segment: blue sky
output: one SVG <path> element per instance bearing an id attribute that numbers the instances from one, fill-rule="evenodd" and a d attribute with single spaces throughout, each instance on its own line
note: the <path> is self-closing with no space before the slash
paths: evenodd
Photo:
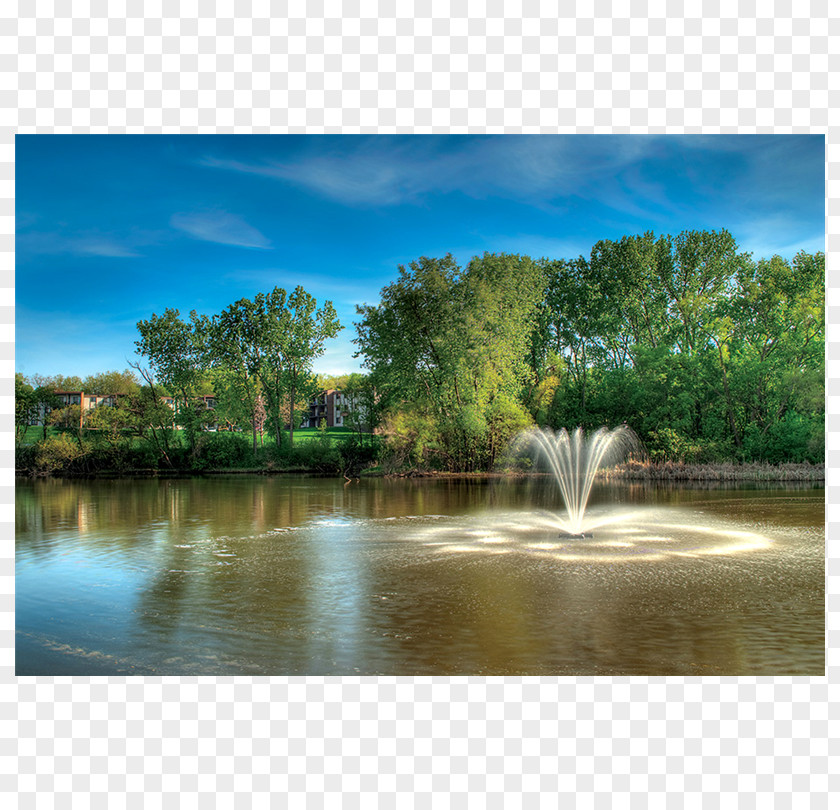
<path id="1" fill-rule="evenodd" d="M 740 135 L 645 136 L 609 135 L 392 136 L 254 135 L 24 135 L 16 137 L 16 370 L 27 374 L 86 374 L 126 368 L 135 357 L 136 322 L 168 307 L 212 315 L 236 300 L 281 286 L 289 290 L 300 284 L 320 301 L 333 300 L 344 328 L 314 369 L 331 374 L 359 369 L 353 356 L 355 304 L 378 302 L 380 289 L 396 277 L 398 266 L 420 257 L 453 254 L 462 264 L 485 251 L 565 258 L 587 255 L 595 241 L 648 231 L 674 234 L 687 229 L 729 229 L 741 248 L 758 257 L 824 250 L 824 136 Z"/>

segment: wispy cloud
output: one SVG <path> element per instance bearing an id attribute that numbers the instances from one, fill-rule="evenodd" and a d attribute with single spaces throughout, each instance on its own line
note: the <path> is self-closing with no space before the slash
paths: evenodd
<path id="1" fill-rule="evenodd" d="M 247 248 L 271 249 L 271 241 L 237 215 L 223 211 L 203 211 L 205 212 L 177 213 L 170 218 L 170 225 L 196 239 Z"/>
<path id="2" fill-rule="evenodd" d="M 262 176 L 291 183 L 348 206 L 386 206 L 407 202 L 419 202 L 426 194 L 459 192 L 478 199 L 496 195 L 533 201 L 590 190 L 593 178 L 612 174 L 637 159 L 649 146 L 642 138 L 617 138 L 608 150 L 588 136 L 577 138 L 549 138 L 537 136 L 507 136 L 503 138 L 466 138 L 443 142 L 439 139 L 420 137 L 408 139 L 372 138 L 354 142 L 353 146 L 297 156 L 294 161 L 263 160 L 250 162 L 206 156 L 199 163 L 206 167 Z"/>
<path id="3" fill-rule="evenodd" d="M 289 184 L 350 208 L 384 208 L 402 204 L 427 205 L 432 195 L 458 193 L 477 200 L 505 199 L 557 216 L 564 216 L 584 206 L 600 206 L 599 220 L 624 222 L 628 216 L 642 224 L 667 228 L 676 223 L 695 222 L 697 227 L 717 226 L 723 199 L 754 219 L 778 210 L 789 211 L 809 204 L 812 174 L 820 171 L 820 154 L 805 137 L 792 145 L 789 139 L 770 136 L 525 136 L 399 137 L 378 136 L 314 142 L 306 149 L 279 160 L 273 156 L 239 158 L 204 156 L 198 163 L 209 168 L 264 177 Z"/>
<path id="4" fill-rule="evenodd" d="M 72 235 L 55 232 L 30 232 L 16 234 L 16 252 L 22 256 L 37 254 L 68 254 L 84 256 L 97 256 L 113 258 L 134 258 L 141 255 L 137 248 L 155 240 L 149 235 L 134 235 L 127 237 L 121 237 L 94 231 L 87 231 Z"/>

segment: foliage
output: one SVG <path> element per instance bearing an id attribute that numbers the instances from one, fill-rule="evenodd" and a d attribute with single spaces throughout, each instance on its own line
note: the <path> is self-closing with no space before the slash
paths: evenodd
<path id="1" fill-rule="evenodd" d="M 23 440 L 32 422 L 37 417 L 36 405 L 34 398 L 34 388 L 27 382 L 22 374 L 15 373 L 15 436 L 16 444 Z"/>
<path id="2" fill-rule="evenodd" d="M 206 355 L 203 339 L 202 321 L 195 312 L 191 312 L 189 322 L 182 320 L 178 310 L 167 308 L 162 316 L 154 314 L 147 320 L 141 320 L 136 324 L 141 338 L 135 342 L 138 353 L 148 359 L 151 376 L 138 369 L 151 387 L 157 382 L 169 388 L 176 401 L 176 420 L 184 428 L 190 446 L 194 447 L 203 417 L 202 411 L 194 406 L 195 398 L 200 394 Z"/>
<path id="3" fill-rule="evenodd" d="M 197 443 L 195 451 L 195 461 L 193 466 L 200 468 L 236 468 L 244 465 L 253 466 L 255 462 L 253 453 L 246 438 L 242 434 L 231 432 L 203 433 Z"/>
<path id="4" fill-rule="evenodd" d="M 290 294 L 277 286 L 269 293 L 256 295 L 253 300 L 241 299 L 211 318 L 199 321 L 205 344 L 205 356 L 211 366 L 220 371 L 216 378 L 222 389 L 231 393 L 225 400 L 229 405 L 236 397 L 247 406 L 248 417 L 238 416 L 237 422 L 251 421 L 254 451 L 256 451 L 256 403 L 259 396 L 279 448 L 282 443 L 283 428 L 288 423 L 290 445 L 293 441 L 295 425 L 299 418 L 297 410 L 306 406 L 317 385 L 311 370 L 312 362 L 323 353 L 325 340 L 335 336 L 341 328 L 332 303 L 327 300 L 319 309 L 314 298 L 300 286 Z"/>
<path id="5" fill-rule="evenodd" d="M 486 253 L 461 267 L 452 256 L 422 257 L 399 269 L 397 279 L 383 288 L 378 304 L 358 306 L 356 348 L 368 373 L 315 377 L 311 365 L 341 326 L 330 301 L 321 306 L 300 286 L 290 293 L 279 288 L 234 303 L 216 315 L 184 318 L 173 308 L 139 322 L 137 347 L 150 368 L 119 372 L 80 377 L 15 377 L 15 427 L 18 468 L 40 470 L 128 469 L 138 465 L 191 469 L 270 463 L 274 469 L 302 467 L 351 475 L 378 461 L 387 472 L 407 467 L 454 470 L 490 469 L 515 433 L 534 424 L 565 428 L 626 424 L 639 435 L 653 460 L 665 463 L 759 462 L 823 462 L 825 449 L 825 254 L 756 258 L 740 251 L 732 235 L 723 229 L 658 236 L 650 232 L 597 242 L 587 257 L 535 260 L 525 256 Z M 344 430 L 301 431 L 293 442 L 301 411 L 315 392 L 337 387 L 349 398 Z M 82 412 L 77 405 L 59 409 L 55 389 L 122 395 L 114 406 Z M 44 414 L 42 440 L 26 451 L 28 427 Z M 215 411 L 208 411 L 198 397 L 211 390 L 216 397 Z M 227 433 L 207 434 L 212 422 L 231 429 Z M 175 411 L 160 399 L 164 392 L 176 398 Z M 255 439 L 268 427 L 266 447 Z M 62 432 L 48 439 L 49 423 Z"/>
<path id="6" fill-rule="evenodd" d="M 109 371 L 87 376 L 82 382 L 80 390 L 92 395 L 133 394 L 139 390 L 140 383 L 135 374 L 129 368 L 121 372 Z"/>
<path id="7" fill-rule="evenodd" d="M 399 270 L 399 279 L 383 289 L 379 306 L 359 306 L 356 343 L 370 373 L 370 384 L 375 387 L 386 422 L 389 449 L 397 463 L 412 463 L 459 469 L 480 469 L 492 465 L 496 450 L 509 438 L 509 420 L 526 425 L 529 418 L 518 401 L 529 378 L 527 358 L 532 336 L 532 325 L 546 285 L 542 266 L 527 257 L 487 253 L 471 260 L 465 268 L 459 267 L 451 255 L 438 259 L 424 257 Z"/>
<path id="8" fill-rule="evenodd" d="M 740 252 L 729 231 L 687 231 L 672 237 L 647 234 L 597 242 L 589 256 L 535 263 L 521 257 L 485 256 L 460 269 L 452 258 L 423 258 L 400 270 L 399 280 L 383 289 L 380 305 L 360 307 L 357 343 L 386 411 L 383 425 L 393 465 L 418 464 L 468 470 L 490 466 L 507 436 L 532 420 L 555 427 L 629 424 L 649 446 L 652 458 L 709 461 L 722 459 L 819 461 L 824 453 L 824 254 L 798 254 L 791 262 L 777 256 L 758 260 Z"/>
<path id="9" fill-rule="evenodd" d="M 79 444 L 66 434 L 61 434 L 47 439 L 36 446 L 34 462 L 34 473 L 44 475 L 48 475 L 60 470 L 67 470 L 71 465 L 85 454 Z"/>

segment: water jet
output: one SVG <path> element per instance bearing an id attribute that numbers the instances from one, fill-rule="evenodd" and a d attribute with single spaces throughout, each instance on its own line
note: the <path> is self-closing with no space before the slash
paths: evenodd
<path id="1" fill-rule="evenodd" d="M 592 533 L 584 530 L 584 517 L 588 501 L 598 470 L 621 461 L 639 444 L 636 435 L 625 425 L 612 430 L 601 428 L 586 436 L 580 426 L 571 433 L 564 429 L 554 431 L 548 428 L 535 428 L 522 432 L 515 441 L 514 448 L 523 454 L 532 453 L 536 464 L 541 461 L 546 462 L 563 499 L 568 520 L 562 535 L 583 539 L 592 537 Z"/>

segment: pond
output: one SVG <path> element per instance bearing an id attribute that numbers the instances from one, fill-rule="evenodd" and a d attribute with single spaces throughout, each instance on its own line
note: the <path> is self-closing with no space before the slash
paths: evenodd
<path id="1" fill-rule="evenodd" d="M 531 483 L 470 479 L 334 479 L 311 477 L 212 476 L 188 479 L 18 480 L 16 487 L 16 675 L 155 675 L 757 675 L 824 674 L 824 489 L 811 486 L 681 487 L 618 483 L 597 485 L 589 507 L 596 527 L 588 538 L 565 537 L 555 526 L 560 505 L 535 495 Z"/>

